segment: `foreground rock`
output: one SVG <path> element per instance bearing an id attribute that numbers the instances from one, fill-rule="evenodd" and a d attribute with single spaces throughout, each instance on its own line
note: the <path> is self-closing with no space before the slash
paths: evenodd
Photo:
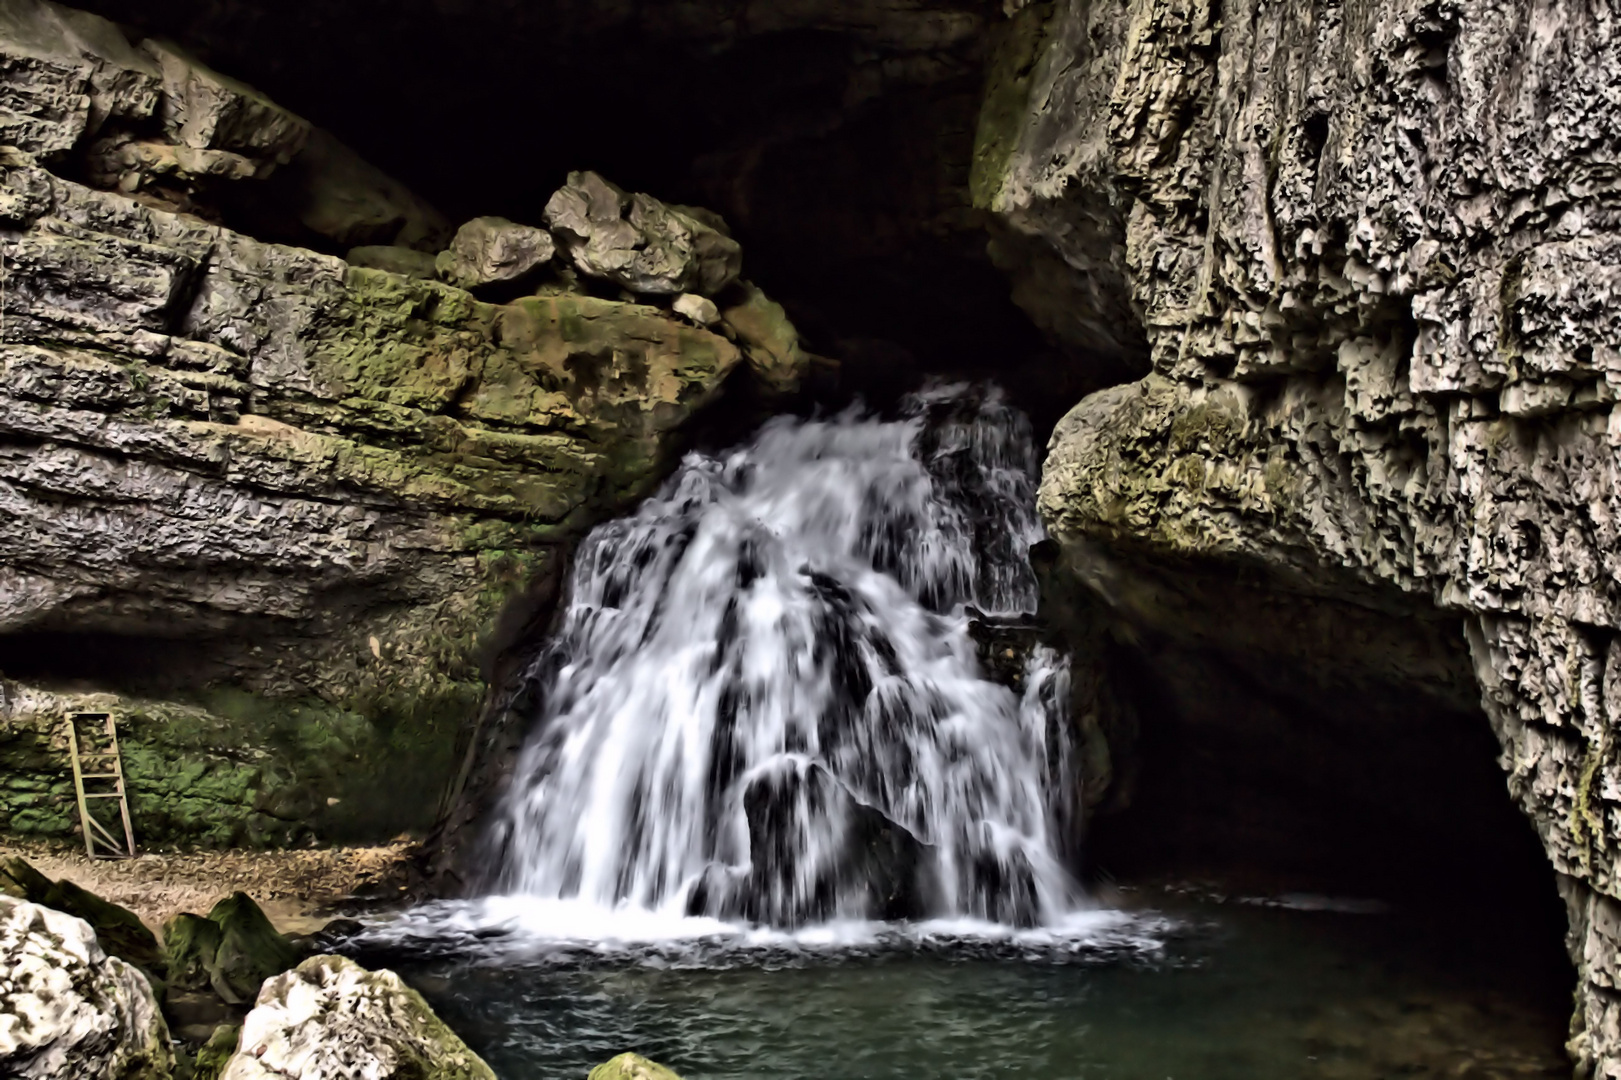
<path id="1" fill-rule="evenodd" d="M 102 950 L 139 969 L 160 993 L 167 974 L 167 963 L 155 936 L 134 912 L 106 900 L 68 880 L 52 881 L 19 856 L 0 861 L 0 893 L 64 913 L 88 924 Z"/>
<path id="2" fill-rule="evenodd" d="M 363 1075 L 368 1080 L 495 1080 L 491 1069 L 434 1015 L 420 995 L 389 971 L 372 972 L 345 958 L 319 955 L 266 983 L 243 1025 L 238 1049 L 220 1075 L 224 1080 L 342 1080 Z"/>
<path id="3" fill-rule="evenodd" d="M 657 1063 L 633 1053 L 626 1053 L 617 1056 L 609 1061 L 592 1069 L 587 1080 L 682 1080 L 675 1072 Z"/>
<path id="4" fill-rule="evenodd" d="M 1605 14 L 1489 0 L 1433 6 L 1386 0 L 1304 6 L 1253 0 L 1216 5 L 1134 0 L 1121 6 L 1031 5 L 1018 15 L 1024 57 L 1004 56 L 1015 107 L 982 128 L 978 194 L 1012 231 L 1044 248 L 1066 319 L 1079 326 L 1123 325 L 1139 312 L 1155 371 L 1143 381 L 1090 396 L 1057 429 L 1040 502 L 1073 576 L 1090 579 L 1116 606 L 1160 632 L 1237 649 L 1322 676 L 1380 677 L 1409 693 L 1451 693 L 1447 649 L 1467 648 L 1514 796 L 1535 824 L 1568 901 L 1581 989 L 1571 1048 L 1582 1075 L 1621 1076 L 1621 998 L 1616 997 L 1621 886 L 1621 564 L 1616 559 L 1621 433 L 1621 221 L 1616 217 L 1612 104 L 1621 87 L 1621 45 Z M 1327 601 L 1346 618 L 1297 621 L 1311 633 L 1265 632 Z"/>
<path id="5" fill-rule="evenodd" d="M 292 967 L 299 960 L 296 947 L 275 929 L 258 905 L 244 893 L 238 892 L 216 904 L 206 919 L 190 914 L 179 914 L 164 925 L 164 947 L 171 990 L 186 991 L 211 990 L 226 1005 L 239 1005 L 252 1001 L 267 979 Z"/>
<path id="6" fill-rule="evenodd" d="M 0 895 L 0 1074 L 25 1080 L 169 1080 L 174 1066 L 169 1034 L 150 985 L 136 968 L 103 952 L 90 926 L 80 919 L 40 906 Z"/>

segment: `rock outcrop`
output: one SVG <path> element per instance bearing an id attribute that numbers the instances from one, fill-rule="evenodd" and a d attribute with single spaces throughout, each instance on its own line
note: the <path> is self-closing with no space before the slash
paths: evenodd
<path id="1" fill-rule="evenodd" d="M 169 1080 L 174 1066 L 168 1031 L 150 985 L 136 968 L 104 953 L 86 922 L 51 909 L 0 895 L 0 1072 L 24 1080 Z"/>
<path id="2" fill-rule="evenodd" d="M 237 1049 L 220 1075 L 223 1080 L 335 1080 L 360 1075 L 380 1080 L 495 1080 L 493 1071 L 438 1019 L 419 995 L 390 971 L 369 971 L 346 958 L 318 955 L 266 983 L 243 1024 Z"/>
<path id="3" fill-rule="evenodd" d="M 522 626 L 574 536 L 654 484 L 680 448 L 681 426 L 716 398 L 731 372 L 762 365 L 731 340 L 648 303 L 586 295 L 559 281 L 540 294 L 491 305 L 454 286 L 321 253 L 257 239 L 231 225 L 317 239 L 335 249 L 434 250 L 448 230 L 303 120 L 163 43 L 130 44 L 113 24 L 39 0 L 19 0 L 0 23 L 6 118 L 0 126 L 0 259 L 0 514 L 0 668 L 26 682 L 0 726 L 0 753 L 15 754 L 19 783 L 0 796 L 10 828 L 52 835 L 72 829 L 60 734 L 63 715 L 86 704 L 85 685 L 123 695 L 103 702 L 146 732 L 125 742 L 138 838 L 270 844 L 310 834 L 378 837 L 431 822 L 463 722 L 477 711 L 484 687 L 481 647 L 502 614 Z M 683 275 L 716 286 L 736 271 L 736 246 L 689 214 L 640 197 L 646 224 L 682 241 Z M 134 173 L 78 168 L 108 141 L 141 134 L 138 163 L 171 155 L 178 164 Z M 290 200 L 263 187 L 296 172 Z M 775 358 L 764 365 L 779 383 L 793 378 Z"/>
<path id="4" fill-rule="evenodd" d="M 1571 1050 L 1585 1076 L 1621 1077 L 1621 984 L 1615 980 L 1621 846 L 1621 582 L 1616 561 L 1617 388 L 1621 386 L 1621 179 L 1613 102 L 1621 89 L 1621 36 L 1604 10 L 1482 0 L 1231 1 L 1135 0 L 1119 9 L 1067 3 L 1026 7 L 1019 54 L 1004 57 L 1004 102 L 982 124 L 975 190 L 1020 242 L 1062 273 L 1059 313 L 1074 326 L 1142 325 L 1153 374 L 1086 399 L 1058 426 L 1040 500 L 1072 576 L 1089 579 L 1130 617 L 1176 633 L 1222 633 L 1243 620 L 1185 581 L 1223 579 L 1262 624 L 1267 604 L 1327 603 L 1370 633 L 1273 635 L 1274 655 L 1290 663 L 1369 672 L 1418 692 L 1442 690 L 1453 680 L 1444 640 L 1465 641 L 1514 795 L 1536 826 L 1568 900 L 1581 988 Z"/>
<path id="5" fill-rule="evenodd" d="M 480 217 L 460 227 L 446 252 L 442 253 L 440 271 L 445 280 L 460 287 L 470 289 L 483 285 L 518 280 L 551 260 L 555 252 L 555 241 L 547 230 L 517 224 L 499 217 Z"/>
<path id="6" fill-rule="evenodd" d="M 594 172 L 574 172 L 546 204 L 546 218 L 552 229 L 562 236 L 569 255 L 582 273 L 615 282 L 637 293 L 677 295 L 685 292 L 712 297 L 738 278 L 741 265 L 741 248 L 729 235 L 718 217 L 693 208 L 668 206 L 644 193 L 628 194 Z"/>

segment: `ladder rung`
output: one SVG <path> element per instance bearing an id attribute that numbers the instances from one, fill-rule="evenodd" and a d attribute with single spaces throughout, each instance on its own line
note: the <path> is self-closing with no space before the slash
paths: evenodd
<path id="1" fill-rule="evenodd" d="M 84 797 L 87 799 L 98 798 L 122 798 L 124 793 L 118 792 L 111 793 L 85 793 Z"/>
<path id="2" fill-rule="evenodd" d="M 121 779 L 121 774 L 117 773 L 93 774 L 81 774 L 81 780 Z"/>

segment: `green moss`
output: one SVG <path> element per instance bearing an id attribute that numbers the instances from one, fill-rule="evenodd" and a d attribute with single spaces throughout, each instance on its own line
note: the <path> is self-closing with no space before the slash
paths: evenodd
<path id="1" fill-rule="evenodd" d="M 1029 99 L 1034 76 L 1050 46 L 1054 3 L 1031 3 L 998 27 L 992 45 L 985 89 L 977 125 L 970 176 L 970 191 L 974 207 L 990 210 L 1002 186 L 1007 166 L 1017 146 L 1029 113 Z"/>

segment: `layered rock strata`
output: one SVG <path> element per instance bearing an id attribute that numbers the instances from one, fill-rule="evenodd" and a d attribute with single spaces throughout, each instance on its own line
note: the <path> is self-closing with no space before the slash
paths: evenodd
<path id="1" fill-rule="evenodd" d="M 1437 635 L 1465 641 L 1514 795 L 1536 826 L 1568 901 L 1581 989 L 1571 1050 L 1584 1074 L 1621 1077 L 1621 985 L 1615 976 L 1621 897 L 1615 858 L 1621 847 L 1621 607 L 1615 501 L 1621 377 L 1621 177 L 1614 103 L 1621 92 L 1621 36 L 1612 10 L 1490 0 L 1324 0 L 1304 5 L 1258 0 L 1133 0 L 1122 9 L 1063 3 L 1024 9 L 1024 57 L 1006 57 L 1007 87 L 1022 107 L 986 112 L 975 190 L 1015 234 L 1066 273 L 1062 316 L 1112 326 L 1128 308 L 1145 329 L 1154 373 L 1084 400 L 1057 429 L 1040 502 L 1074 576 L 1089 577 L 1135 619 L 1210 637 L 1233 625 L 1232 609 L 1200 603 L 1188 573 L 1227 580 L 1267 602 L 1325 601 L 1368 632 L 1279 643 L 1277 654 L 1303 666 L 1376 668 L 1378 678 L 1422 691 L 1451 683 Z M 1151 569 L 1158 588 L 1124 586 L 1139 568 Z"/>
<path id="2" fill-rule="evenodd" d="M 733 372 L 790 389 L 805 361 L 790 327 L 698 326 L 653 303 L 588 295 L 571 276 L 543 282 L 538 294 L 490 304 L 451 284 L 376 267 L 378 249 L 407 253 L 447 238 L 433 214 L 402 196 L 386 230 L 367 230 L 366 171 L 330 145 L 306 172 L 303 226 L 335 246 L 361 244 L 372 266 L 257 239 L 218 222 L 262 219 L 234 208 L 278 200 L 234 191 L 297 168 L 318 141 L 310 124 L 164 44 L 131 45 L 112 24 L 52 4 L 19 0 L 0 22 L 0 79 L 7 91 L 0 169 L 0 515 L 0 667 L 58 687 L 11 694 L 0 747 L 24 756 L 0 801 L 13 829 L 66 833 L 62 718 L 95 702 L 84 690 L 120 690 L 120 711 L 163 718 L 126 744 L 138 821 L 143 797 L 198 812 L 156 824 L 156 839 L 270 842 L 337 830 L 372 834 L 431 821 L 461 723 L 477 712 L 483 689 L 479 647 L 509 604 L 521 626 L 534 583 L 550 580 L 571 538 L 642 493 L 672 460 L 684 424 L 714 399 Z M 502 227 L 500 242 L 462 244 L 481 281 L 541 266 L 549 234 Z M 118 174 L 90 169 L 107 139 L 135 135 L 158 156 L 253 165 Z M 772 320 L 750 290 L 725 303 Z M 640 195 L 636 204 L 656 216 L 664 204 Z"/>

